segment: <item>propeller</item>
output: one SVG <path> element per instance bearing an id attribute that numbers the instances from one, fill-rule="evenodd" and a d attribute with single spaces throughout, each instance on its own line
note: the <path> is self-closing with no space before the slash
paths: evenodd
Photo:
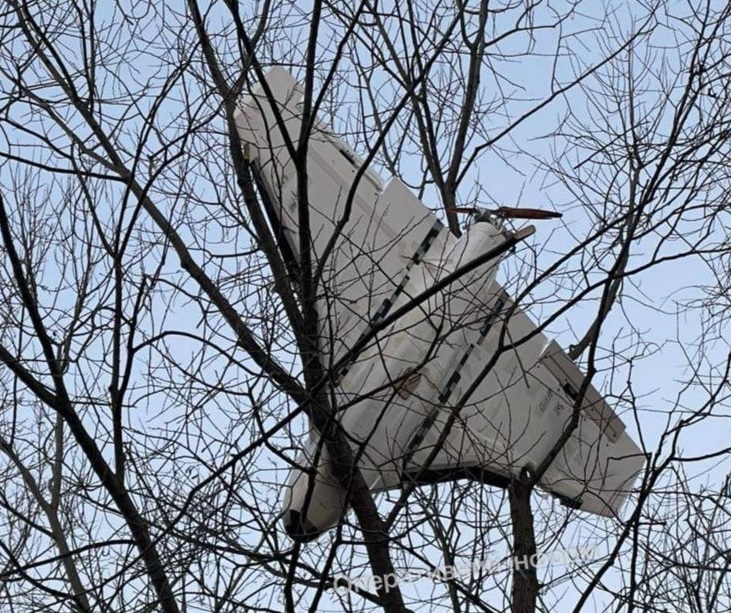
<path id="1" fill-rule="evenodd" d="M 506 218 L 515 219 L 545 219 L 558 218 L 562 217 L 562 213 L 534 208 L 522 208 L 502 206 L 496 209 L 484 209 L 477 207 L 454 207 L 449 210 L 461 213 L 473 214 L 478 217 L 488 215 L 494 215 Z"/>

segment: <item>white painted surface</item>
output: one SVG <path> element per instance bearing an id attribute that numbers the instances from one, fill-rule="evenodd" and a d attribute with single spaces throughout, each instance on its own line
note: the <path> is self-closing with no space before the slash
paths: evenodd
<path id="1" fill-rule="evenodd" d="M 432 454 L 431 470 L 446 472 L 480 468 L 499 478 L 517 474 L 525 467 L 537 467 L 556 442 L 570 419 L 576 403 L 565 390 L 567 385 L 578 392 L 584 377 L 554 342 L 545 337 L 494 280 L 499 262 L 491 260 L 420 305 L 383 332 L 352 362 L 337 388 L 340 424 L 352 439 L 366 481 L 373 490 L 393 488 L 419 472 Z M 474 223 L 458 241 L 442 227 L 421 261 L 411 261 L 436 221 L 434 215 L 395 178 L 386 186 L 370 171 L 351 189 L 362 162 L 348 147 L 319 125 L 308 143 L 307 176 L 312 255 L 321 268 L 318 307 L 323 362 L 327 367 L 337 363 L 369 328 L 369 322 L 383 312 L 385 300 L 392 299 L 391 313 L 436 281 L 505 240 L 502 231 L 489 222 Z M 591 384 L 584 395 L 578 427 L 539 484 L 546 490 L 579 502 L 582 510 L 604 515 L 616 515 L 645 460 L 618 418 Z M 275 218 L 295 255 L 300 253 L 297 177 L 281 127 L 285 127 L 295 145 L 301 124 L 297 104 L 301 96 L 291 75 L 276 68 L 267 77 L 282 119 L 280 124 L 260 87 L 244 102 L 236 123 L 274 206 Z M 326 451 L 318 444 L 316 432 L 300 461 L 305 469 L 319 456 L 314 490 L 308 493 L 308 473 L 295 469 L 290 477 L 284 502 L 285 511 L 301 510 L 319 533 L 335 525 L 344 512 L 344 497 L 332 476 Z M 451 413 L 459 415 L 440 449 L 433 452 Z M 486 336 L 481 331 L 489 316 L 493 317 Z M 495 313 L 499 298 L 505 304 Z M 474 386 L 469 398 L 462 396 Z"/>

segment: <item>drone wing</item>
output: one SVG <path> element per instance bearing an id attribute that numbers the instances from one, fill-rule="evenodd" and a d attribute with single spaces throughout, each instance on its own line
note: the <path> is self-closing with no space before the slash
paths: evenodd
<path id="1" fill-rule="evenodd" d="M 485 339 L 469 352 L 469 358 L 463 363 L 454 356 L 453 371 L 445 379 L 456 381 L 445 404 L 436 407 L 432 426 L 417 433 L 409 443 L 405 472 L 419 483 L 466 477 L 503 486 L 524 467 L 536 469 L 549 454 L 577 411 L 578 424 L 539 482 L 539 486 L 570 506 L 597 514 L 610 516 L 618 513 L 646 459 L 627 433 L 623 423 L 591 384 L 584 386 L 585 377 L 555 341 L 549 341 L 496 283 L 492 305 L 495 321 Z M 452 428 L 447 431 L 446 426 L 454 406 L 461 406 Z M 581 402 L 577 403 L 583 387 Z"/>
<path id="2" fill-rule="evenodd" d="M 317 308 L 321 327 L 320 334 L 323 363 L 331 366 L 339 361 L 373 323 L 387 314 L 407 285 L 409 271 L 427 255 L 444 248 L 448 233 L 432 213 L 396 178 L 384 186 L 379 177 L 365 168 L 356 154 L 320 124 L 315 124 L 308 139 L 306 162 L 307 200 L 309 219 L 310 254 L 319 271 Z M 292 77 L 283 69 L 275 68 L 266 75 L 269 96 L 262 85 L 257 86 L 241 106 L 237 119 L 238 131 L 256 168 L 260 189 L 283 254 L 295 264 L 299 261 L 301 242 L 299 207 L 305 201 L 299 196 L 297 171 L 292 160 L 301 131 L 301 93 Z"/>

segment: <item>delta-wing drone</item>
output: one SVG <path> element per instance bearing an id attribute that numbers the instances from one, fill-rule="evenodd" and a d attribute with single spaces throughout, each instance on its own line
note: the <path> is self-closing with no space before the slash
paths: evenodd
<path id="1" fill-rule="evenodd" d="M 396 177 L 385 184 L 336 135 L 315 123 L 308 140 L 306 165 L 312 261 L 319 270 L 317 306 L 321 360 L 330 373 L 338 421 L 350 440 L 361 471 L 372 492 L 465 477 L 504 487 L 512 476 L 540 466 L 566 428 L 583 389 L 578 426 L 537 484 L 577 510 L 608 516 L 617 514 L 645 459 L 625 430 L 624 424 L 554 340 L 549 340 L 510 298 L 495 278 L 499 262 L 513 245 L 532 232 L 531 226 L 512 234 L 504 228 L 501 216 L 477 211 L 463 236 L 456 238 Z M 302 90 L 284 69 L 274 68 L 241 104 L 236 120 L 283 256 L 296 268 L 300 251 L 297 175 L 292 157 L 300 136 Z M 333 475 L 328 452 L 314 429 L 287 482 L 283 505 L 285 530 L 295 541 L 312 540 L 343 520 L 348 501 Z"/>

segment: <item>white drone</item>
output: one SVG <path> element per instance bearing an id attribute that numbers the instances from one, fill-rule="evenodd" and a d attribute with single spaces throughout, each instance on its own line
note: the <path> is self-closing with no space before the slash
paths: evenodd
<path id="1" fill-rule="evenodd" d="M 542 334 L 495 280 L 498 264 L 508 246 L 532 234 L 532 226 L 512 234 L 503 229 L 501 216 L 477 211 L 462 238 L 455 237 L 397 178 L 384 185 L 341 140 L 317 123 L 309 137 L 307 167 L 312 262 L 321 268 L 317 303 L 322 363 L 329 368 L 335 387 L 337 420 L 348 438 L 366 483 L 375 491 L 466 477 L 502 487 L 524 470 L 535 469 L 546 458 L 568 424 L 585 377 L 558 345 Z M 616 516 L 644 462 L 644 456 L 625 431 L 625 426 L 591 384 L 583 395 L 578 426 L 537 484 L 573 508 L 607 516 Z M 287 141 L 295 147 L 300 132 L 302 91 L 286 70 L 275 68 L 267 74 L 268 96 L 260 85 L 241 103 L 236 125 L 248 151 L 282 254 L 295 265 L 300 249 L 297 178 Z M 334 477 L 328 452 L 314 428 L 286 484 L 283 508 L 285 530 L 295 541 L 310 541 L 338 524 L 347 512 L 347 497 Z M 541 217 L 540 211 L 503 209 L 502 216 Z"/>

